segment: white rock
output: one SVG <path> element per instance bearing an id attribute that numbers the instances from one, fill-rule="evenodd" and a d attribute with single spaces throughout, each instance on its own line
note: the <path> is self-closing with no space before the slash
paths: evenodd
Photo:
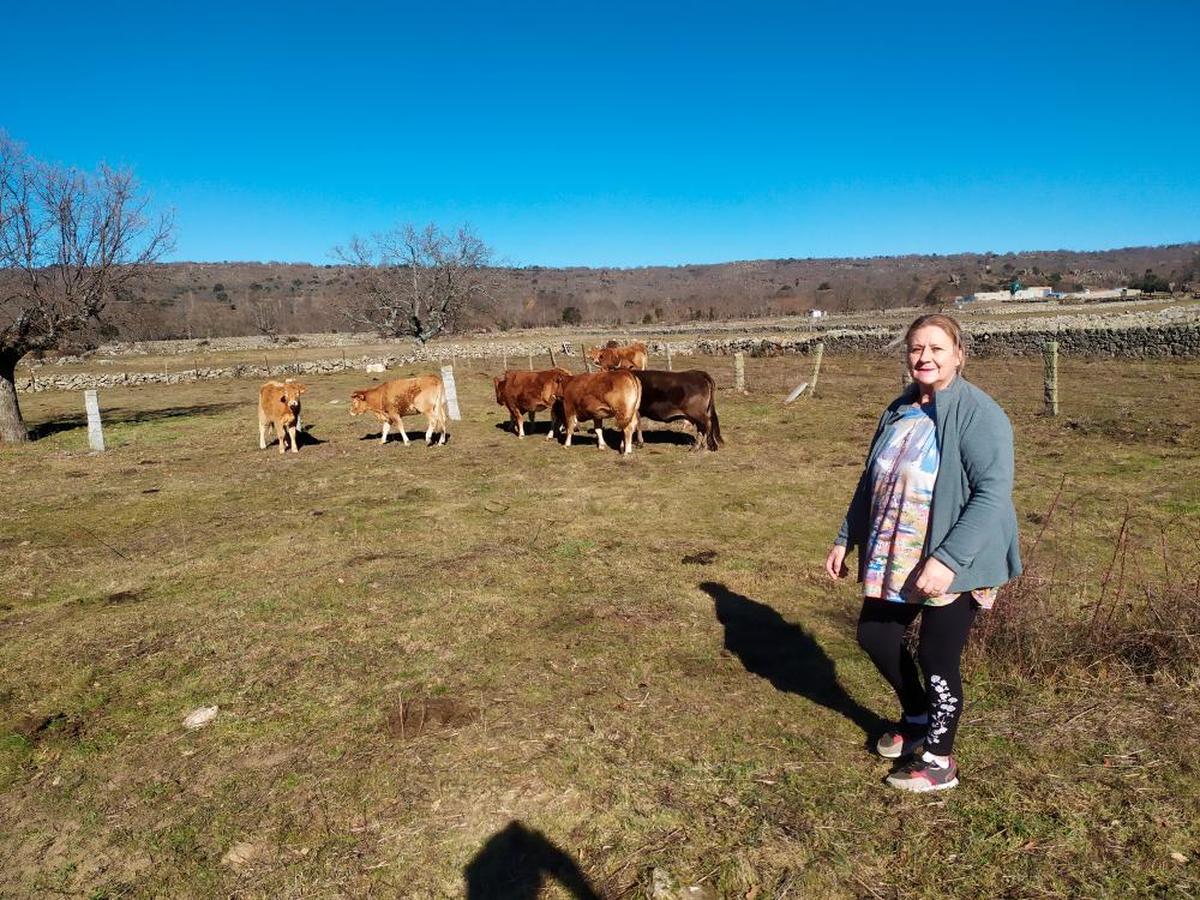
<path id="1" fill-rule="evenodd" d="M 250 862 L 260 853 L 260 849 L 257 845 L 247 842 L 237 842 L 224 855 L 221 860 L 221 864 L 237 868 Z"/>
<path id="2" fill-rule="evenodd" d="M 193 711 L 184 719 L 183 724 L 186 729 L 193 730 L 204 727 L 211 723 L 216 717 L 219 711 L 219 706 L 213 706 L 209 707 L 201 707 Z"/>

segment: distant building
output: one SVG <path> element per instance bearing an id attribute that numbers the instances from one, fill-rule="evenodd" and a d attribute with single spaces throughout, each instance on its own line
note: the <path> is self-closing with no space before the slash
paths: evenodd
<path id="1" fill-rule="evenodd" d="M 962 304 L 980 302 L 1036 301 L 1046 299 L 1052 295 L 1053 289 L 1048 286 L 1023 287 L 1013 293 L 1007 290 L 979 292 L 956 299 L 956 303 Z"/>
<path id="2" fill-rule="evenodd" d="M 815 309 L 810 309 L 807 313 L 808 317 L 813 318 L 817 318 L 824 317 L 827 313 L 823 310 L 813 308 Z"/>
<path id="3" fill-rule="evenodd" d="M 1138 298 L 1142 293 L 1141 289 L 1131 288 L 1119 288 L 1093 291 L 1086 289 L 1076 292 L 1069 292 L 1056 295 L 1063 299 L 1095 301 L 1129 299 Z"/>

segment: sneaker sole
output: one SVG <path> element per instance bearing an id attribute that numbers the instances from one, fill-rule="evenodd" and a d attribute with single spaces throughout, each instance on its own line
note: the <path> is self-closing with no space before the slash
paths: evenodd
<path id="1" fill-rule="evenodd" d="M 932 792 L 950 789 L 956 787 L 959 783 L 958 777 L 956 777 L 949 781 L 941 784 L 932 784 L 928 782 L 922 782 L 908 781 L 898 782 L 887 779 L 886 783 L 890 786 L 903 791 L 917 793 Z"/>
<path id="2" fill-rule="evenodd" d="M 875 750 L 880 757 L 891 760 L 913 755 L 923 751 L 924 748 L 923 743 L 918 743 L 905 753 L 903 746 L 899 748 L 889 748 L 885 751 L 876 745 Z"/>

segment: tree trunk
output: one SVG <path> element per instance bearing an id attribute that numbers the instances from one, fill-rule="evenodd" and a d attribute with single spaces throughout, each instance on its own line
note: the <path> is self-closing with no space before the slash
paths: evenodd
<path id="1" fill-rule="evenodd" d="M 15 369 L 20 357 L 13 353 L 0 354 L 0 443 L 25 443 L 29 438 L 22 418 L 15 386 Z"/>

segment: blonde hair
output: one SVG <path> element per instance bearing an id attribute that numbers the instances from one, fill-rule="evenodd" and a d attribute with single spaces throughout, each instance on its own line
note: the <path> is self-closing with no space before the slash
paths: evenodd
<path id="1" fill-rule="evenodd" d="M 933 313 L 920 316 L 911 323 L 906 332 L 904 340 L 906 354 L 913 334 L 922 327 L 934 326 L 942 329 L 951 339 L 955 348 L 963 355 L 963 362 L 958 368 L 960 372 L 965 365 L 966 350 L 963 339 L 963 333 L 960 324 L 952 317 L 942 313 Z"/>

